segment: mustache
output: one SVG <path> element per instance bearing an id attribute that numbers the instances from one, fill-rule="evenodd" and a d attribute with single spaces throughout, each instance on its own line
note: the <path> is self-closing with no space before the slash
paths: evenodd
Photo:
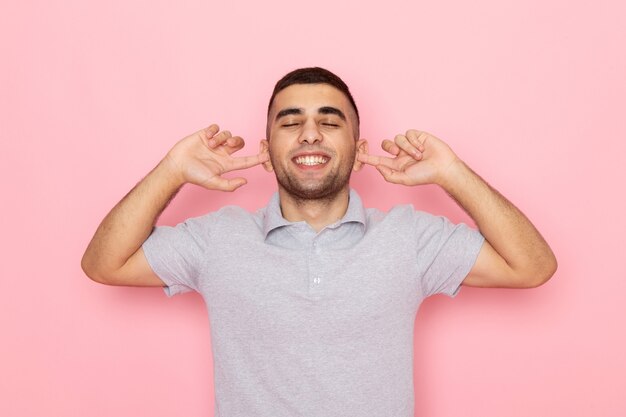
<path id="1" fill-rule="evenodd" d="M 292 158 L 298 154 L 304 152 L 312 153 L 319 152 L 327 155 L 333 158 L 336 154 L 335 151 L 329 148 L 322 146 L 305 144 L 307 145 L 302 145 L 297 148 L 291 150 L 288 154 L 288 158 Z"/>

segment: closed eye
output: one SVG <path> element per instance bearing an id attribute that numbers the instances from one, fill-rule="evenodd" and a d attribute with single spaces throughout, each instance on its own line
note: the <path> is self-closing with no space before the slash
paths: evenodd
<path id="1" fill-rule="evenodd" d="M 296 126 L 300 123 L 285 123 L 287 124 L 282 124 L 282 127 L 291 127 Z"/>

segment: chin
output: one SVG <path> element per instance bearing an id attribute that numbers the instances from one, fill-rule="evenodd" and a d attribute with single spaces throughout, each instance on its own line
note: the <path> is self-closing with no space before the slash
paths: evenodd
<path id="1" fill-rule="evenodd" d="M 307 185 L 294 182 L 290 179 L 284 182 L 277 178 L 282 189 L 296 200 L 305 201 L 317 200 L 322 201 L 332 201 L 343 191 L 347 190 L 348 186 L 348 182 L 338 182 L 335 178 L 316 184 L 309 184 Z"/>

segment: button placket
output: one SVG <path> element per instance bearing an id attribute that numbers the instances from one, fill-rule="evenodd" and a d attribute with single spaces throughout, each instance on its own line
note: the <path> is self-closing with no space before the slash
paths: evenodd
<path id="1" fill-rule="evenodd" d="M 319 243 L 316 236 L 311 244 L 311 250 L 309 255 L 310 279 L 310 283 L 309 288 L 311 292 L 315 293 L 321 291 L 322 276 L 323 272 L 322 266 L 319 261 L 319 254 L 320 252 Z"/>

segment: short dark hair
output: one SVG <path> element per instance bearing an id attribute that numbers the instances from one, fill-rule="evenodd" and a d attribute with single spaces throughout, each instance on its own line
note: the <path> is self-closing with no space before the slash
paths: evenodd
<path id="1" fill-rule="evenodd" d="M 337 89 L 343 93 L 349 101 L 353 108 L 356 115 L 356 119 L 357 125 L 355 134 L 358 138 L 359 125 L 360 121 L 358 109 L 346 83 L 339 77 L 330 71 L 320 67 L 308 67 L 294 70 L 282 77 L 276 84 L 269 101 L 267 113 L 268 117 L 275 97 L 279 92 L 288 87 L 295 84 L 327 84 Z M 268 129 L 267 133 L 269 136 L 269 119 L 268 122 Z"/>

